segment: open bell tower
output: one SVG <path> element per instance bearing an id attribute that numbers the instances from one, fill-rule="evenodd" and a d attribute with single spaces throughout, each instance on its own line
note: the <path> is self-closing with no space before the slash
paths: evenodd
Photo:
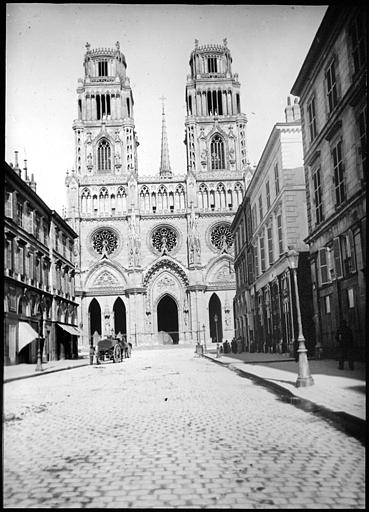
<path id="1" fill-rule="evenodd" d="M 246 147 L 246 115 L 241 113 L 240 86 L 237 73 L 232 73 L 232 58 L 225 38 L 222 44 L 207 44 L 200 47 L 195 39 L 195 47 L 191 54 L 189 63 L 191 72 L 187 77 L 186 92 L 186 98 L 187 116 L 185 122 L 185 142 L 187 149 L 187 169 L 195 174 L 207 172 L 218 174 L 218 171 L 245 171 L 248 167 Z"/>
<path id="2" fill-rule="evenodd" d="M 132 174 L 137 176 L 137 149 L 138 143 L 134 123 L 134 104 L 130 81 L 126 74 L 127 63 L 117 41 L 115 49 L 99 48 L 93 50 L 87 42 L 84 60 L 84 78 L 79 80 L 77 91 L 78 117 L 73 124 L 73 129 L 75 133 L 75 170 L 78 176 L 101 176 L 101 182 L 104 183 L 104 176 L 111 174 L 125 177 Z"/>

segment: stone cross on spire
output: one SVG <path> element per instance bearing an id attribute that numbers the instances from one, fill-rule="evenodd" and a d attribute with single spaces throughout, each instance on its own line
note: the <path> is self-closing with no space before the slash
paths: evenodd
<path id="1" fill-rule="evenodd" d="M 167 136 L 165 119 L 164 100 L 166 99 L 163 95 L 160 99 L 162 102 L 162 127 L 161 150 L 161 160 L 159 173 L 161 177 L 171 177 L 172 173 L 169 160 L 169 152 Z"/>

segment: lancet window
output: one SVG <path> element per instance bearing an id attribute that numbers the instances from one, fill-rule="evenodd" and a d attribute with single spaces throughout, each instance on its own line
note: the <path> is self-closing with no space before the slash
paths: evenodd
<path id="1" fill-rule="evenodd" d="M 220 209 L 225 209 L 226 207 L 226 193 L 225 188 L 223 183 L 219 183 L 217 186 L 217 204 Z"/>
<path id="2" fill-rule="evenodd" d="M 127 210 L 127 196 L 126 191 L 124 187 L 119 187 L 117 193 L 116 204 L 116 208 L 118 212 L 123 212 Z"/>
<path id="3" fill-rule="evenodd" d="M 145 186 L 141 188 L 140 195 L 140 208 L 144 211 L 149 211 L 150 207 L 150 197 L 148 188 Z"/>
<path id="4" fill-rule="evenodd" d="M 185 194 L 184 189 L 182 185 L 178 185 L 176 188 L 175 193 L 175 201 L 178 205 L 179 210 L 180 209 L 184 209 L 185 207 Z"/>
<path id="5" fill-rule="evenodd" d="M 96 112 L 97 118 L 98 120 L 102 119 L 104 115 L 111 115 L 111 101 L 110 94 L 96 94 Z"/>
<path id="6" fill-rule="evenodd" d="M 109 142 L 105 139 L 103 139 L 99 142 L 97 151 L 98 155 L 98 170 L 101 171 L 110 171 L 111 169 L 111 148 Z"/>
<path id="7" fill-rule="evenodd" d="M 86 188 L 82 191 L 81 200 L 81 207 L 82 213 L 87 213 L 91 211 L 91 197 L 90 190 L 87 188 Z"/>
<path id="8" fill-rule="evenodd" d="M 220 169 L 224 169 L 225 167 L 224 147 L 224 143 L 221 137 L 217 133 L 213 138 L 211 142 L 211 161 L 212 169 L 215 170 Z"/>
<path id="9" fill-rule="evenodd" d="M 158 193 L 158 209 L 160 210 L 164 210 L 168 209 L 168 197 L 166 188 L 162 185 L 163 186 L 160 186 Z"/>
<path id="10" fill-rule="evenodd" d="M 236 201 L 237 204 L 236 205 L 237 207 L 241 204 L 243 195 L 243 188 L 241 184 L 240 183 L 236 183 L 235 187 Z"/>
<path id="11" fill-rule="evenodd" d="M 107 213 L 109 205 L 108 204 L 109 194 L 108 196 L 108 191 L 106 188 L 102 188 L 101 190 L 100 188 L 99 199 L 99 211 Z"/>
<path id="12" fill-rule="evenodd" d="M 199 188 L 199 203 L 201 208 L 205 209 L 209 208 L 209 199 L 207 186 L 203 183 L 202 183 Z"/>

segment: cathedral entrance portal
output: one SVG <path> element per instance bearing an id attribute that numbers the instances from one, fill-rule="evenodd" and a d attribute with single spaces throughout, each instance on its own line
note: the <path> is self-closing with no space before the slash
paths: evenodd
<path id="1" fill-rule="evenodd" d="M 222 315 L 221 304 L 218 296 L 214 293 L 211 297 L 209 303 L 209 318 L 210 332 L 210 336 L 213 342 L 217 342 L 221 343 L 223 338 L 222 325 Z"/>
<path id="2" fill-rule="evenodd" d="M 101 329 L 101 309 L 99 304 L 97 300 L 93 299 L 90 304 L 89 309 L 90 336 L 90 345 L 94 344 L 93 343 L 93 336 L 96 331 L 101 337 L 102 330 Z"/>
<path id="3" fill-rule="evenodd" d="M 169 295 L 165 295 L 160 301 L 157 308 L 157 318 L 158 332 L 163 331 L 169 334 L 173 341 L 173 344 L 178 344 L 179 337 L 178 326 L 178 312 L 176 302 Z M 166 343 L 165 337 L 163 342 Z"/>
<path id="4" fill-rule="evenodd" d="M 115 302 L 113 307 L 114 315 L 114 329 L 115 335 L 121 334 L 126 336 L 127 329 L 126 328 L 126 309 L 124 303 L 120 297 L 118 297 Z"/>

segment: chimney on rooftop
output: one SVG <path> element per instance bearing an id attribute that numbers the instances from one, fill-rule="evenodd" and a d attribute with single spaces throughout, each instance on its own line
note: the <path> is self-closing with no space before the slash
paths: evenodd
<path id="1" fill-rule="evenodd" d="M 289 96 L 287 98 L 287 105 L 285 109 L 285 115 L 286 123 L 291 122 L 294 120 L 293 108 L 291 105 L 291 100 Z"/>
<path id="2" fill-rule="evenodd" d="M 35 192 L 36 192 L 36 183 L 34 179 L 34 175 L 32 172 L 31 177 L 31 179 L 29 183 L 30 188 Z"/>
<path id="3" fill-rule="evenodd" d="M 21 177 L 21 169 L 19 168 L 18 161 L 18 151 L 13 152 L 15 153 L 15 160 L 14 171 L 15 171 L 17 175 Z"/>
<path id="4" fill-rule="evenodd" d="M 27 172 L 27 161 L 25 158 L 24 163 L 24 169 L 23 167 L 24 173 L 24 180 L 28 185 L 29 181 L 29 180 Z"/>
<path id="5" fill-rule="evenodd" d="M 293 112 L 293 117 L 295 121 L 301 120 L 301 115 L 300 110 L 298 97 L 294 99 Z"/>

